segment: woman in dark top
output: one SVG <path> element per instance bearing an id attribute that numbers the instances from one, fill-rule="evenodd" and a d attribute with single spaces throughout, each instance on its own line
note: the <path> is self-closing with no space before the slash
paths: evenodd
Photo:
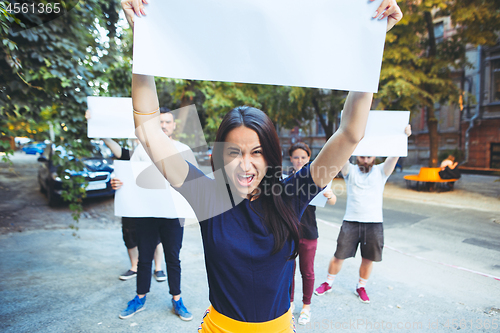
<path id="1" fill-rule="evenodd" d="M 310 309 L 311 299 L 313 293 L 315 276 L 314 275 L 314 261 L 317 245 L 318 231 L 315 212 L 317 207 L 308 205 L 304 212 L 300 221 L 300 238 L 298 248 L 299 265 L 302 278 L 303 302 L 303 306 L 299 316 L 298 323 L 305 326 L 310 320 L 311 313 Z M 293 166 L 292 175 L 310 162 L 311 151 L 308 145 L 302 142 L 298 142 L 290 147 L 289 152 L 290 159 Z M 327 203 L 331 205 L 335 204 L 337 199 L 331 189 L 323 191 L 323 195 L 327 198 Z M 291 295 L 292 311 L 293 313 L 294 289 L 295 285 L 293 277 L 292 282 Z M 294 264 L 294 277 L 295 275 L 295 262 Z"/>
<path id="2" fill-rule="evenodd" d="M 171 141 L 161 130 L 159 120 L 159 102 L 153 76 L 132 74 L 132 95 L 136 133 L 152 160 L 171 185 L 179 191 L 190 203 L 200 221 L 208 280 L 211 305 L 199 329 L 200 332 L 290 332 L 294 331 L 290 303 L 290 291 L 294 258 L 298 255 L 300 217 L 312 198 L 333 179 L 348 159 L 363 136 L 373 97 L 373 93 L 351 92 L 347 96 L 340 128 L 327 142 L 315 160 L 285 180 L 281 180 L 281 151 L 277 134 L 273 123 L 262 111 L 249 107 L 239 107 L 226 114 L 217 132 L 212 158 L 215 179 L 208 178 L 199 170 L 184 160 Z M 382 17 L 389 17 L 388 29 L 403 17 L 395 0 L 384 0 L 378 10 Z M 121 0 L 129 24 L 133 25 L 134 14 L 144 14 L 143 1 L 135 0 Z"/>

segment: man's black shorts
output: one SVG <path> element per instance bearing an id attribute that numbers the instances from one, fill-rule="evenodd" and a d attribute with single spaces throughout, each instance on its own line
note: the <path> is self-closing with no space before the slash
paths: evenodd
<path id="1" fill-rule="evenodd" d="M 127 249 L 131 249 L 137 247 L 138 245 L 137 231 L 136 231 L 138 223 L 149 223 L 149 219 L 150 220 L 155 218 L 140 218 L 122 217 L 122 233 L 124 242 Z M 158 235 L 157 245 L 160 243 L 160 236 Z M 183 223 L 184 219 L 180 219 L 181 223 Z"/>
<path id="2" fill-rule="evenodd" d="M 366 223 L 347 221 L 343 221 L 343 222 L 337 241 L 337 248 L 334 256 L 338 259 L 344 259 L 354 257 L 357 250 L 358 244 L 360 244 L 361 254 L 362 258 L 377 262 L 382 261 L 382 252 L 384 244 L 383 223 Z"/>
<path id="3" fill-rule="evenodd" d="M 136 225 L 136 219 L 132 218 L 124 217 L 122 217 L 122 233 L 124 242 L 127 249 L 131 249 L 137 246 Z"/>

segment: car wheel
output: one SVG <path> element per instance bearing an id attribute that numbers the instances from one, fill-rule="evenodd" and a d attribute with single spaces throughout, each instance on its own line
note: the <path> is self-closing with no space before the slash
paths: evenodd
<path id="1" fill-rule="evenodd" d="M 49 207 L 57 207 L 60 203 L 60 201 L 56 194 L 49 188 L 47 191 L 47 193 L 48 203 Z"/>
<path id="2" fill-rule="evenodd" d="M 39 189 L 42 194 L 46 194 L 47 191 L 46 190 L 40 182 L 39 183 Z"/>

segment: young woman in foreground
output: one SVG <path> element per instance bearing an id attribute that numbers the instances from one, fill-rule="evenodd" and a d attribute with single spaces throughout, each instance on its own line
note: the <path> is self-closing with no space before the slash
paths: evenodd
<path id="1" fill-rule="evenodd" d="M 171 141 L 162 131 L 159 122 L 159 103 L 153 76 L 132 74 L 132 95 L 137 136 L 160 171 L 170 183 L 190 202 L 200 221 L 209 286 L 209 297 L 211 303 L 198 332 L 290 332 L 294 331 L 293 318 L 290 309 L 290 288 L 293 275 L 293 259 L 297 254 L 300 217 L 312 198 L 333 179 L 348 159 L 363 136 L 373 97 L 372 93 L 350 92 L 345 103 L 342 122 L 339 129 L 327 142 L 314 162 L 282 181 L 281 176 L 281 151 L 277 134 L 271 121 L 262 111 L 249 107 L 238 107 L 226 114 L 218 130 L 212 157 L 215 180 L 209 178 L 182 158 Z M 403 16 L 395 0 L 384 0 L 374 16 L 388 17 L 388 30 Z M 122 6 L 131 26 L 135 15 L 144 15 L 143 0 L 122 0 Z"/>

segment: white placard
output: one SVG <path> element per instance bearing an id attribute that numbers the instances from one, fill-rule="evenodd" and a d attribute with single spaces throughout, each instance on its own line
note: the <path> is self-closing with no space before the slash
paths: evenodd
<path id="1" fill-rule="evenodd" d="M 332 182 L 330 182 L 326 187 L 313 198 L 309 204 L 310 205 L 316 206 L 319 207 L 325 207 L 326 204 L 328 199 L 323 195 L 325 191 L 330 190 L 331 188 Z"/>
<path id="2" fill-rule="evenodd" d="M 88 96 L 87 101 L 88 109 L 90 113 L 90 118 L 87 122 L 87 134 L 89 138 L 136 138 L 135 133 L 135 128 L 133 116 L 132 98 L 114 97 L 104 97 Z"/>
<path id="3" fill-rule="evenodd" d="M 304 0 L 149 0 L 145 7 L 146 17 L 135 17 L 133 73 L 187 79 L 312 87 L 356 91 L 377 92 L 380 73 L 387 21 L 371 18 L 382 1 Z"/>
<path id="4" fill-rule="evenodd" d="M 408 138 L 405 132 L 405 128 L 409 123 L 410 111 L 370 111 L 364 137 L 359 144 L 352 155 L 355 156 L 378 156 L 382 157 L 391 156 L 399 156 L 403 157 L 407 156 L 408 148 Z"/>
<path id="5" fill-rule="evenodd" d="M 196 218 L 194 211 L 184 197 L 176 191 L 172 189 L 167 181 L 155 167 L 150 168 L 153 164 L 148 162 L 114 161 L 114 167 L 115 177 L 122 181 L 123 185 L 115 194 L 115 216 L 134 217 Z M 136 181 L 138 177 L 146 177 L 155 182 L 155 189 L 146 189 L 137 185 Z M 145 170 L 149 173 L 145 176 Z"/>

